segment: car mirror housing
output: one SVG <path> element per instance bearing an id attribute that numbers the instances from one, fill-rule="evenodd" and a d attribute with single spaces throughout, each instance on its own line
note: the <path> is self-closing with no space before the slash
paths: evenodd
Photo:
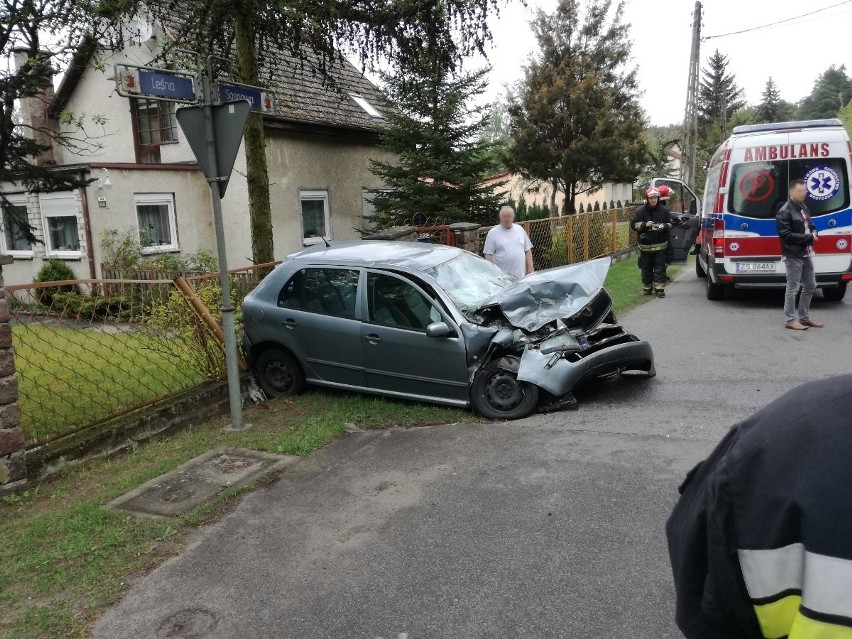
<path id="1" fill-rule="evenodd" d="M 426 335 L 431 338 L 442 338 L 450 336 L 451 332 L 452 332 L 449 326 L 444 322 L 436 322 L 427 326 L 426 331 Z"/>

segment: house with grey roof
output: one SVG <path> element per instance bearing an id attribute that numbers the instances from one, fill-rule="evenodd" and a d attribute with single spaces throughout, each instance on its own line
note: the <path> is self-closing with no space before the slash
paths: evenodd
<path id="1" fill-rule="evenodd" d="M 93 47 L 79 51 L 56 90 L 21 103 L 21 118 L 63 129 L 73 120 L 85 127 L 85 143 L 69 147 L 57 146 L 38 160 L 59 170 L 76 172 L 92 180 L 88 187 L 61 193 L 29 193 L 10 183 L 0 185 L 8 205 L 4 206 L 0 251 L 14 256 L 14 264 L 3 267 L 7 284 L 30 283 L 44 261 L 52 257 L 66 261 L 80 279 L 101 278 L 103 257 L 99 240 L 111 230 L 128 231 L 138 237 L 146 254 L 187 254 L 215 247 L 208 185 L 178 125 L 173 102 L 123 98 L 116 93 L 113 68 L 116 63 L 148 66 L 156 58 L 164 33 L 156 28 L 152 37 L 115 53 Z M 353 66 L 344 60 L 331 68 L 333 83 L 325 83 L 306 66 L 282 57 L 275 68 L 276 111 L 264 114 L 276 258 L 325 239 L 355 239 L 371 213 L 370 198 L 383 185 L 370 171 L 370 160 L 388 157 L 378 145 L 383 106 L 381 92 Z M 252 264 L 245 154 L 241 147 L 223 205 L 230 268 Z M 28 221 L 38 242 L 29 242 L 11 221 L 12 216 Z"/>

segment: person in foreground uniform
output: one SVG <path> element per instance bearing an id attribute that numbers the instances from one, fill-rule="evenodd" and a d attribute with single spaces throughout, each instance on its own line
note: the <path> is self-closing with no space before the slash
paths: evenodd
<path id="1" fill-rule="evenodd" d="M 681 494 L 666 527 L 677 598 L 676 622 L 687 639 L 846 639 L 852 636 L 852 495 L 852 374 L 812 382 L 796 388 L 731 429 L 709 457 L 690 472 L 680 489 Z"/>
<path id="2" fill-rule="evenodd" d="M 786 268 L 785 327 L 794 330 L 804 330 L 824 327 L 823 323 L 812 321 L 809 316 L 811 302 L 816 286 L 813 258 L 813 245 L 819 237 L 811 220 L 810 213 L 805 204 L 807 194 L 806 181 L 797 178 L 789 184 L 789 199 L 776 215 L 776 223 L 781 243 L 782 253 Z M 801 286 L 801 293 L 798 308 L 796 306 L 796 297 Z"/>
<path id="3" fill-rule="evenodd" d="M 669 245 L 669 233 L 675 222 L 667 208 L 660 203 L 660 193 L 657 189 L 652 187 L 645 192 L 645 204 L 637 208 L 631 224 L 638 234 L 638 244 L 640 251 L 639 261 L 644 295 L 655 295 L 661 298 L 665 297 L 666 275 L 666 258 Z"/>

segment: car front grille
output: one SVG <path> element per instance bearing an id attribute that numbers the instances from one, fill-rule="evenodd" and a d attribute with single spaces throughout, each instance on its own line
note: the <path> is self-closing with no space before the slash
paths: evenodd
<path id="1" fill-rule="evenodd" d="M 584 308 L 565 320 L 569 328 L 574 329 L 582 329 L 585 333 L 598 326 L 607 316 L 610 312 L 612 307 L 612 300 L 606 290 L 602 289 Z"/>

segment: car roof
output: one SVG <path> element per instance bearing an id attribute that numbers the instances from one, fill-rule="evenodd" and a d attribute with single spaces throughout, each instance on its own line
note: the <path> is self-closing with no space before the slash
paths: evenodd
<path id="1" fill-rule="evenodd" d="M 302 261 L 306 264 L 347 265 L 389 267 L 401 267 L 420 271 L 424 271 L 446 262 L 463 253 L 461 249 L 444 245 L 418 242 L 399 242 L 379 240 L 363 240 L 365 241 L 333 242 L 328 247 L 323 244 L 315 245 L 287 256 L 284 262 Z"/>

